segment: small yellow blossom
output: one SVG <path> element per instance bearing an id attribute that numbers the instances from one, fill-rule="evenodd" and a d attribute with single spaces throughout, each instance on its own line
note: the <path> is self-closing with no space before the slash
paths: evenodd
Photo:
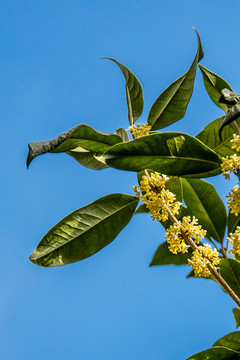
<path id="1" fill-rule="evenodd" d="M 133 189 L 137 197 L 143 201 L 151 214 L 153 220 L 162 221 L 166 221 L 168 218 L 168 212 L 165 205 L 167 205 L 169 209 L 173 215 L 179 214 L 178 213 L 181 203 L 176 201 L 176 197 L 173 193 L 166 189 L 165 190 L 165 185 L 169 178 L 165 175 L 158 173 L 152 173 L 150 177 L 143 175 L 142 179 L 139 186 L 134 186 Z"/>
<path id="2" fill-rule="evenodd" d="M 204 244 L 204 246 L 200 246 L 199 245 L 198 250 L 193 251 L 193 255 L 190 260 L 189 258 L 188 260 L 188 264 L 193 267 L 192 268 L 196 277 L 208 277 L 212 274 L 208 268 L 208 259 L 212 264 L 215 268 L 218 264 L 219 266 L 220 260 L 219 255 L 217 249 L 212 250 L 210 245 L 208 244 Z"/>
<path id="3" fill-rule="evenodd" d="M 227 196 L 229 198 L 227 204 L 228 202 L 228 207 L 230 208 L 230 212 L 235 214 L 236 217 L 240 211 L 240 183 L 237 183 L 239 184 L 235 186 Z"/>
<path id="4" fill-rule="evenodd" d="M 186 253 L 188 250 L 189 245 L 186 244 L 184 238 L 182 234 L 184 232 L 186 235 L 191 237 L 193 241 L 197 244 L 201 241 L 200 240 L 206 236 L 207 231 L 202 229 L 201 225 L 196 225 L 198 224 L 198 220 L 193 216 L 192 221 L 190 216 L 186 216 L 188 217 L 183 217 L 182 221 L 171 225 L 167 231 L 165 236 L 169 245 L 169 249 L 173 254 L 177 254 L 179 252 Z"/>
<path id="5" fill-rule="evenodd" d="M 130 126 L 127 130 L 130 131 L 134 139 L 135 139 L 148 135 L 151 129 L 151 125 L 150 127 L 147 123 L 145 124 L 139 124 Z"/>
<path id="6" fill-rule="evenodd" d="M 228 251 L 234 255 L 236 255 L 240 256 L 240 226 L 237 226 L 237 227 L 234 233 L 230 233 L 228 239 L 227 237 L 227 241 L 230 241 L 231 245 L 232 243 L 233 249 Z"/>
<path id="7" fill-rule="evenodd" d="M 235 154 L 229 157 L 228 155 L 225 159 L 223 156 L 222 160 L 222 164 L 221 164 L 223 175 L 224 175 L 226 179 L 230 179 L 230 173 L 235 172 L 233 173 L 238 173 L 240 169 L 240 156 L 238 156 Z"/>
<path id="8" fill-rule="evenodd" d="M 231 141 L 233 144 L 231 148 L 233 149 L 237 149 L 236 150 L 238 153 L 240 149 L 240 136 L 235 134 L 233 134 L 233 139 Z"/>

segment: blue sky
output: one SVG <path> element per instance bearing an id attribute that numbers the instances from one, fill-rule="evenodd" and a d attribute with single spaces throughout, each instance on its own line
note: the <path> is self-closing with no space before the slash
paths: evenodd
<path id="1" fill-rule="evenodd" d="M 196 52 L 197 40 L 192 25 L 199 31 L 205 53 L 202 64 L 227 80 L 235 91 L 240 92 L 239 1 L 219 2 L 181 0 L 158 1 L 154 0 L 50 1 L 2 0 L 0 4 L 0 72 L 1 155 L 2 173 L 0 180 L 2 229 L 1 233 L 0 332 L 2 359 L 47 359 L 122 360 L 139 359 L 158 360 L 183 359 L 211 345 L 220 337 L 236 329 L 232 315 L 233 302 L 214 283 L 205 280 L 185 279 L 188 268 L 175 266 L 148 268 L 152 255 L 164 237 L 160 224 L 153 222 L 148 215 L 136 215 L 114 242 L 91 258 L 65 267 L 46 269 L 33 264 L 27 259 L 44 234 L 64 216 L 106 194 L 119 192 L 133 194 L 132 187 L 136 182 L 136 174 L 109 169 L 98 172 L 81 167 L 76 161 L 64 154 L 48 154 L 35 159 L 26 171 L 27 142 L 50 139 L 78 124 L 85 123 L 100 131 L 114 132 L 119 126 L 128 127 L 123 77 L 116 65 L 100 58 L 104 56 L 114 57 L 131 69 L 142 83 L 145 99 L 145 108 L 141 121 L 145 122 L 152 103 L 161 92 L 188 69 Z M 195 135 L 209 122 L 222 115 L 222 111 L 213 104 L 205 92 L 200 74 L 198 71 L 194 92 L 185 118 L 168 129 Z M 212 179 L 224 200 L 232 185 L 220 177 Z"/>

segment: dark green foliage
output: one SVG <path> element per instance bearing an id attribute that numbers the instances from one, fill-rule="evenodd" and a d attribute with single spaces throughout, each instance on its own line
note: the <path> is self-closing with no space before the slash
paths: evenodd
<path id="1" fill-rule="evenodd" d="M 240 359 L 240 333 L 239 331 L 235 331 L 221 338 L 213 344 L 213 346 L 209 349 L 196 354 L 188 358 L 187 360 L 235 360 Z"/>
<path id="2" fill-rule="evenodd" d="M 29 143 L 29 151 L 27 159 L 27 167 L 30 163 L 36 156 L 50 152 L 55 153 L 64 152 L 68 153 L 69 151 L 80 152 L 84 153 L 84 152 L 88 151 L 97 155 L 100 155 L 110 147 L 122 141 L 121 137 L 115 134 L 110 134 L 97 131 L 85 124 L 81 124 L 73 128 L 66 132 L 51 140 L 39 142 Z M 72 152 L 69 154 L 73 156 Z"/>
<path id="3" fill-rule="evenodd" d="M 176 254 L 176 255 L 169 251 L 168 249 L 169 243 L 165 242 L 160 245 L 156 251 L 150 264 L 150 266 L 163 265 L 171 265 L 169 264 L 178 265 L 184 265 L 188 264 L 188 263 L 187 259 L 191 258 L 192 254 L 192 249 L 189 249 L 188 253 L 183 254 L 181 253 Z"/>
<path id="4" fill-rule="evenodd" d="M 238 308 L 234 308 L 233 311 L 234 318 L 236 323 L 236 324 L 237 329 L 240 325 L 240 309 Z"/>
<path id="5" fill-rule="evenodd" d="M 116 60 L 117 59 L 109 58 L 106 57 L 102 59 L 108 59 L 113 61 L 118 65 L 122 72 L 124 76 L 126 81 L 125 83 L 126 97 L 128 109 L 128 117 L 130 125 L 132 125 L 141 115 L 143 110 L 144 104 L 142 88 L 140 83 L 133 73 L 125 66 Z"/>
<path id="6" fill-rule="evenodd" d="M 219 267 L 220 273 L 223 278 L 237 295 L 239 298 L 240 296 L 240 263 L 238 260 L 234 259 L 222 259 Z"/>
<path id="7" fill-rule="evenodd" d="M 236 132 L 232 127 L 228 126 L 223 128 L 221 136 L 221 140 L 219 134 L 219 129 L 221 125 L 223 118 L 224 117 L 220 117 L 207 125 L 196 137 L 209 147 L 215 151 L 219 156 L 224 157 L 229 156 L 235 153 L 235 150 L 231 149 L 232 144 L 230 141 L 232 138 L 234 133 L 236 133 Z M 237 120 L 237 125 L 240 125 L 240 120 Z"/>
<path id="8" fill-rule="evenodd" d="M 224 88 L 231 90 L 232 90 L 229 84 L 222 78 L 216 74 L 212 72 L 200 64 L 199 67 L 202 73 L 205 87 L 212 101 L 226 112 L 228 111 L 228 106 L 224 104 L 226 103 L 221 103 L 220 99 L 221 93 Z"/>
<path id="9" fill-rule="evenodd" d="M 222 243 L 225 231 L 227 220 L 227 216 L 225 207 L 221 199 L 218 195 L 213 185 L 210 184 L 203 180 L 191 179 L 182 179 L 183 189 L 183 197 L 186 205 L 191 212 L 198 220 L 200 225 L 202 225 L 203 229 L 207 230 L 207 238 L 211 237 L 217 241 L 217 242 Z"/>
<path id="10" fill-rule="evenodd" d="M 112 194 L 103 197 L 75 211 L 63 219 L 57 224 L 44 236 L 29 259 L 35 264 L 47 267 L 58 266 L 64 265 L 78 261 L 88 257 L 94 254 L 110 243 L 127 224 L 130 220 L 135 210 L 138 203 L 138 199 L 132 196 L 121 194 Z"/>
<path id="11" fill-rule="evenodd" d="M 216 153 L 197 139 L 183 133 L 178 133 L 171 132 L 149 135 L 126 143 L 118 144 L 110 148 L 103 155 L 107 164 L 112 167 L 123 170 L 133 171 L 137 172 L 144 169 L 149 168 L 155 171 L 169 175 L 182 175 L 194 177 L 207 177 L 221 172 L 221 161 Z"/>
<path id="12" fill-rule="evenodd" d="M 195 29 L 198 39 L 198 47 L 196 55 L 191 66 L 187 72 L 178 79 L 171 84 L 168 88 L 161 93 L 152 106 L 148 116 L 147 123 L 152 126 L 152 130 L 156 130 L 164 128 L 179 120 L 184 117 L 186 110 L 192 94 L 196 72 L 198 62 L 203 58 L 204 54 L 202 47 L 200 38 L 197 31 Z"/>

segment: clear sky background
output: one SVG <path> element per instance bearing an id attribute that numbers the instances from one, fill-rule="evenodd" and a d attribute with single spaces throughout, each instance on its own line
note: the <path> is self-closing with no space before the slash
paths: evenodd
<path id="1" fill-rule="evenodd" d="M 119 192 L 133 195 L 132 186 L 136 184 L 136 174 L 110 169 L 95 171 L 81 167 L 75 160 L 64 154 L 48 154 L 35 159 L 26 171 L 27 142 L 50 139 L 81 123 L 85 123 L 100 131 L 113 132 L 119 127 L 128 127 L 127 111 L 123 76 L 115 64 L 99 58 L 105 56 L 114 57 L 131 69 L 142 83 L 145 99 L 145 108 L 141 121 L 145 122 L 152 103 L 163 90 L 187 70 L 195 56 L 197 41 L 192 25 L 199 31 L 205 53 L 202 64 L 227 80 L 235 91 L 240 92 L 239 1 L 173 0 L 108 0 L 94 1 L 68 0 L 34 1 L 1 0 L 0 5 L 0 53 L 1 175 L 0 180 L 1 190 L 0 335 L 0 353 L 3 360 L 53 359 L 114 360 L 181 360 L 210 346 L 219 338 L 235 329 L 232 311 L 234 304 L 215 283 L 205 280 L 185 279 L 190 268 L 172 266 L 152 268 L 148 266 L 157 247 L 165 239 L 161 225 L 151 220 L 149 215 L 136 215 L 115 241 L 95 255 L 81 262 L 58 268 L 41 268 L 31 263 L 28 258 L 44 234 L 64 216 L 104 195 Z M 198 71 L 193 95 L 185 118 L 166 130 L 183 131 L 195 136 L 208 122 L 224 114 L 211 101 L 204 89 L 201 75 Z M 224 200 L 232 185 L 219 175 L 213 181 Z"/>

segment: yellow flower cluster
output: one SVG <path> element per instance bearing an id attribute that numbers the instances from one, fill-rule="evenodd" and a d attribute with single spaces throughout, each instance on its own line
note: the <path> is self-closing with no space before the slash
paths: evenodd
<path id="1" fill-rule="evenodd" d="M 139 124 L 130 126 L 127 130 L 130 131 L 134 139 L 135 139 L 148 135 L 151 129 L 151 126 L 147 125 L 147 123 L 145 124 Z"/>
<path id="2" fill-rule="evenodd" d="M 240 136 L 235 134 L 233 134 L 233 139 L 231 141 L 233 144 L 232 148 L 231 146 L 232 149 L 236 149 L 237 152 L 239 152 L 240 148 Z"/>
<path id="3" fill-rule="evenodd" d="M 228 202 L 228 207 L 230 208 L 230 212 L 235 214 L 236 217 L 240 211 L 240 183 L 237 183 L 239 184 L 235 186 L 227 196 L 229 198 L 227 204 Z"/>
<path id="4" fill-rule="evenodd" d="M 192 268 L 196 277 L 208 277 L 212 274 L 208 268 L 207 264 L 209 263 L 208 260 L 212 263 L 213 267 L 219 265 L 220 261 L 219 255 L 217 249 L 212 250 L 210 245 L 208 244 L 204 244 L 204 246 L 200 246 L 199 245 L 198 250 L 193 251 L 193 255 L 190 260 L 189 258 L 188 260 L 188 264 L 193 267 Z"/>
<path id="5" fill-rule="evenodd" d="M 234 173 L 233 172 L 237 175 L 240 169 L 240 156 L 238 156 L 235 154 L 229 157 L 228 155 L 225 159 L 223 156 L 222 160 L 222 164 L 221 164 L 223 175 L 224 175 L 226 179 L 230 179 L 230 173 Z"/>
<path id="6" fill-rule="evenodd" d="M 237 227 L 234 233 L 230 233 L 228 239 L 227 237 L 227 241 L 230 241 L 231 245 L 232 243 L 233 249 L 228 251 L 234 255 L 236 255 L 240 256 L 240 226 L 237 226 Z"/>
<path id="7" fill-rule="evenodd" d="M 166 206 L 166 204 L 173 215 L 178 214 L 181 203 L 176 200 L 176 196 L 170 191 L 165 189 L 165 185 L 169 178 L 165 175 L 158 173 L 152 173 L 150 177 L 143 176 L 139 186 L 134 186 L 133 188 L 135 193 L 145 204 L 151 214 L 153 220 L 161 221 L 165 222 L 168 218 L 168 212 Z"/>
<path id="8" fill-rule="evenodd" d="M 201 225 L 198 225 L 198 220 L 193 216 L 192 221 L 190 216 L 186 216 L 188 217 L 183 217 L 182 221 L 171 225 L 167 231 L 165 236 L 169 245 L 169 249 L 173 254 L 177 254 L 179 252 L 185 253 L 189 251 L 188 250 L 189 245 L 187 245 L 182 234 L 185 233 L 186 235 L 191 237 L 193 241 L 197 244 L 201 241 L 200 240 L 206 236 L 207 231 L 202 229 Z"/>

